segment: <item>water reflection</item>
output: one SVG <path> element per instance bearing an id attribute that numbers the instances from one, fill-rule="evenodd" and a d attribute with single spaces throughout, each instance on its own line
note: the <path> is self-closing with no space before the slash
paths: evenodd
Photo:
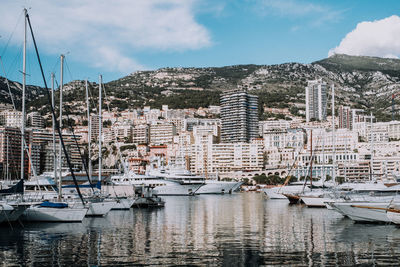
<path id="1" fill-rule="evenodd" d="M 310 209 L 300 206 L 289 206 L 286 201 L 277 201 L 265 200 L 261 194 L 250 193 L 219 196 L 168 197 L 165 208 L 152 210 L 144 209 L 125 211 L 113 211 L 104 218 L 86 218 L 83 223 L 65 224 L 27 224 L 23 227 L 14 226 L 12 230 L 7 226 L 0 227 L 0 262 L 7 266 L 34 265 L 47 265 L 62 266 L 66 265 L 109 266 L 155 265 L 219 265 L 228 266 L 287 265 L 362 265 L 399 264 L 398 259 L 400 255 L 400 229 L 390 225 L 375 225 L 355 224 L 332 211 L 324 209 Z"/>

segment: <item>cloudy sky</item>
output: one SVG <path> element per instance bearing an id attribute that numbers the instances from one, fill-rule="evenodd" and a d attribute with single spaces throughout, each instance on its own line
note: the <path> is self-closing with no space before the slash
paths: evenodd
<path id="1" fill-rule="evenodd" d="M 22 12 L 23 6 L 28 9 L 47 77 L 54 71 L 59 76 L 59 54 L 66 54 L 65 81 L 86 78 L 95 82 L 102 73 L 105 81 L 113 80 L 138 70 L 151 70 L 163 67 L 191 67 L 222 66 L 240 64 L 275 64 L 289 62 L 309 63 L 337 53 L 386 57 L 400 57 L 400 1 L 346 0 L 323 1 L 287 0 L 85 0 L 1 0 L 0 7 L 0 52 L 5 71 L 0 64 L 0 75 L 4 77 L 4 70 L 11 80 L 21 81 L 23 28 L 24 22 Z M 30 38 L 28 38 L 28 83 L 42 85 Z"/>

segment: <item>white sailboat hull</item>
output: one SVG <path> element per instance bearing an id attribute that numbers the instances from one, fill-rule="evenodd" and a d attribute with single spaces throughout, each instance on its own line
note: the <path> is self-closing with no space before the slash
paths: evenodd
<path id="1" fill-rule="evenodd" d="M 158 186 L 154 188 L 153 193 L 154 195 L 161 196 L 190 196 L 195 194 L 204 184 L 181 184 L 177 183 L 173 185 L 168 185 Z"/>
<path id="2" fill-rule="evenodd" d="M 385 210 L 388 206 L 388 203 L 377 203 L 355 202 L 345 202 L 341 203 L 336 203 L 332 204 L 337 210 L 354 221 L 359 222 L 390 222 Z"/>
<path id="3" fill-rule="evenodd" d="M 38 222 L 36 221 L 49 222 L 82 222 L 88 210 L 87 208 L 49 208 L 45 207 L 33 206 L 26 210 L 21 218 L 26 221 L 33 221 Z"/>
<path id="4" fill-rule="evenodd" d="M 391 222 L 397 225 L 400 225 L 400 213 L 397 212 L 387 211 L 387 216 L 390 222 Z"/>
<path id="5" fill-rule="evenodd" d="M 308 207 L 315 207 L 326 208 L 326 206 L 325 202 L 329 201 L 331 199 L 327 198 L 321 197 L 306 196 L 302 196 L 301 199 L 305 204 Z"/>
<path id="6" fill-rule="evenodd" d="M 112 210 L 129 210 L 131 208 L 135 201 L 135 199 L 131 198 L 119 198 L 121 199 L 116 199 L 116 203 L 112 208 Z"/>
<path id="7" fill-rule="evenodd" d="M 269 188 L 263 189 L 263 191 L 269 199 L 287 199 L 287 197 L 281 194 L 280 191 L 281 187 L 275 187 L 273 188 Z"/>
<path id="8" fill-rule="evenodd" d="M 206 180 L 205 185 L 201 186 L 196 192 L 196 194 L 220 194 L 231 193 L 236 185 L 237 185 L 237 182 L 219 181 L 210 180 Z"/>
<path id="9" fill-rule="evenodd" d="M 103 201 L 99 202 L 89 202 L 88 205 L 88 211 L 86 215 L 87 216 L 104 216 L 115 206 L 116 202 L 117 201 Z"/>

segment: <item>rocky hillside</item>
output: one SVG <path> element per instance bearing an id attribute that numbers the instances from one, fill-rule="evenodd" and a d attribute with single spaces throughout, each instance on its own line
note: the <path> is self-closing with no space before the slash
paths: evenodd
<path id="1" fill-rule="evenodd" d="M 400 60 L 369 57 L 361 57 L 342 55 L 335 56 L 309 64 L 291 63 L 272 65 L 243 65 L 214 68 L 165 68 L 152 71 L 139 71 L 117 80 L 105 84 L 107 100 L 111 107 L 120 110 L 147 105 L 158 107 L 166 103 L 172 108 L 204 107 L 219 103 L 219 95 L 221 91 L 239 87 L 246 88 L 253 93 L 259 95 L 260 106 L 287 108 L 294 114 L 300 109 L 304 109 L 304 89 L 309 79 L 323 78 L 329 84 L 334 83 L 336 87 L 336 104 L 342 104 L 373 111 L 381 119 L 386 120 L 390 119 L 391 105 L 391 95 L 397 92 L 400 84 Z M 69 104 L 71 112 L 78 114 L 84 111 L 84 83 L 80 81 L 75 81 L 66 85 L 65 101 Z M 29 103 L 32 109 L 36 109 L 46 113 L 46 107 L 44 98 L 39 97 Z M 90 83 L 92 97 L 96 98 L 97 94 L 96 83 Z M 396 109 L 400 107 L 400 98 L 396 103 Z M 31 94 L 37 97 L 40 93 Z M 0 87 L 0 94 L 4 91 Z"/>
<path id="2" fill-rule="evenodd" d="M 5 78 L 1 77 L 0 78 L 0 103 L 11 104 L 12 104 L 12 100 L 9 92 L 10 90 L 11 92 L 14 101 L 17 108 L 21 108 L 22 90 L 22 86 L 20 83 L 12 81 L 8 81 Z M 34 86 L 28 85 L 26 88 L 26 94 L 27 100 L 28 102 L 43 97 L 45 93 L 44 89 L 38 86 Z M 8 89 L 8 85 L 10 89 L 11 90 Z"/>

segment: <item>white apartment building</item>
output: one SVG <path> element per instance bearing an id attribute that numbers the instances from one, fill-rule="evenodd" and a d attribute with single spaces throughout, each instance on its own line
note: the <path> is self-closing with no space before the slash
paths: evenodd
<path id="1" fill-rule="evenodd" d="M 150 135 L 149 134 L 149 126 L 146 124 L 141 124 L 132 128 L 132 142 L 138 144 L 148 144 L 149 142 Z"/>
<path id="2" fill-rule="evenodd" d="M 268 132 L 272 130 L 281 130 L 283 131 L 288 129 L 291 128 L 290 123 L 289 121 L 283 120 L 272 120 L 270 121 L 260 121 L 259 124 L 260 135 L 262 136 L 264 132 Z"/>
<path id="3" fill-rule="evenodd" d="M 311 119 L 316 119 L 322 121 L 326 120 L 327 112 L 326 114 L 327 102 L 327 86 L 326 82 L 323 82 L 321 78 L 316 80 L 312 80 L 308 81 L 308 84 L 305 91 L 306 103 L 306 122 L 310 122 Z"/>
<path id="4" fill-rule="evenodd" d="M 305 132 L 301 129 L 291 129 L 281 130 L 275 129 L 277 130 L 264 130 L 263 136 L 264 142 L 264 146 L 266 149 L 275 148 L 281 148 L 279 149 L 288 148 L 299 148 L 304 145 L 305 137 Z"/>
<path id="5" fill-rule="evenodd" d="M 371 126 L 370 117 L 362 122 L 355 123 L 353 128 L 359 135 L 363 140 L 368 142 L 372 140 L 374 142 L 388 142 L 390 137 L 392 139 L 397 139 L 400 135 L 400 122 L 395 121 L 391 122 L 378 122 L 372 123 L 372 136 L 371 133 Z M 371 136 L 373 137 L 371 140 Z"/>
<path id="6" fill-rule="evenodd" d="M 357 132 L 351 131 L 347 129 L 335 129 L 335 136 L 330 129 L 316 128 L 318 129 L 311 129 L 307 129 L 307 149 L 310 149 L 311 143 L 311 130 L 312 130 L 312 136 L 313 138 L 312 143 L 313 151 L 322 151 L 329 152 L 333 151 L 333 144 L 335 144 L 335 150 L 338 152 L 350 152 L 357 148 L 356 147 L 358 142 L 358 136 Z"/>
<path id="7" fill-rule="evenodd" d="M 296 157 L 300 150 L 298 148 L 296 149 L 292 147 L 284 148 L 272 147 L 270 148 L 265 148 L 266 160 L 266 167 L 267 169 L 280 168 L 287 168 L 292 165 L 295 161 Z"/>
<path id="8" fill-rule="evenodd" d="M 153 145 L 159 145 L 172 143 L 173 139 L 173 138 L 176 134 L 176 128 L 174 124 L 167 122 L 155 122 L 151 124 L 150 123 L 149 133 L 150 139 L 150 143 Z"/>
<path id="9" fill-rule="evenodd" d="M 389 139 L 392 140 L 400 140 L 400 121 L 392 121 L 388 123 L 388 131 Z"/>
<path id="10" fill-rule="evenodd" d="M 144 116 L 147 123 L 152 123 L 158 121 L 162 116 L 161 111 L 158 109 L 150 109 L 150 107 L 144 107 L 143 112 L 143 116 Z"/>
<path id="11" fill-rule="evenodd" d="M 220 126 L 219 126 L 216 124 L 211 124 L 207 125 L 202 125 L 194 126 L 193 129 L 193 135 L 195 139 L 200 138 L 205 135 L 211 134 L 216 137 L 217 140 L 219 140 L 220 136 Z"/>
<path id="12" fill-rule="evenodd" d="M 188 131 L 193 131 L 193 128 L 196 126 L 209 126 L 213 125 L 220 126 L 220 120 L 218 119 L 207 119 L 191 118 L 188 118 L 184 119 L 184 129 Z"/>
<path id="13" fill-rule="evenodd" d="M 259 144 L 247 143 L 229 143 L 211 144 L 210 135 L 208 135 L 209 140 L 208 144 L 200 145 L 202 144 L 194 144 L 191 149 L 190 166 L 191 171 L 198 174 L 214 175 L 217 174 L 222 177 L 229 177 L 229 174 L 240 172 L 261 171 L 263 167 L 263 146 Z"/>
<path id="14" fill-rule="evenodd" d="M 22 112 L 20 111 L 10 110 L 7 110 L 0 112 L 0 123 L 5 126 L 10 127 L 20 128 L 22 125 Z"/>
<path id="15" fill-rule="evenodd" d="M 184 119 L 182 118 L 171 118 L 167 120 L 169 122 L 175 125 L 176 129 L 176 131 L 179 135 L 180 132 L 185 131 L 184 124 Z"/>
<path id="16" fill-rule="evenodd" d="M 129 138 L 131 135 L 132 137 L 132 126 L 129 124 L 116 124 L 111 127 L 115 137 L 117 140 L 121 140 Z"/>
<path id="17" fill-rule="evenodd" d="M 120 114 L 120 117 L 118 119 L 119 121 L 123 121 L 126 120 L 132 122 L 133 122 L 138 119 L 138 114 L 137 110 L 128 111 L 130 110 L 126 111 L 122 111 Z"/>
<path id="18" fill-rule="evenodd" d="M 44 120 L 42 115 L 38 112 L 31 112 L 27 114 L 27 125 L 32 126 L 30 127 L 40 128 L 44 127 Z"/>

